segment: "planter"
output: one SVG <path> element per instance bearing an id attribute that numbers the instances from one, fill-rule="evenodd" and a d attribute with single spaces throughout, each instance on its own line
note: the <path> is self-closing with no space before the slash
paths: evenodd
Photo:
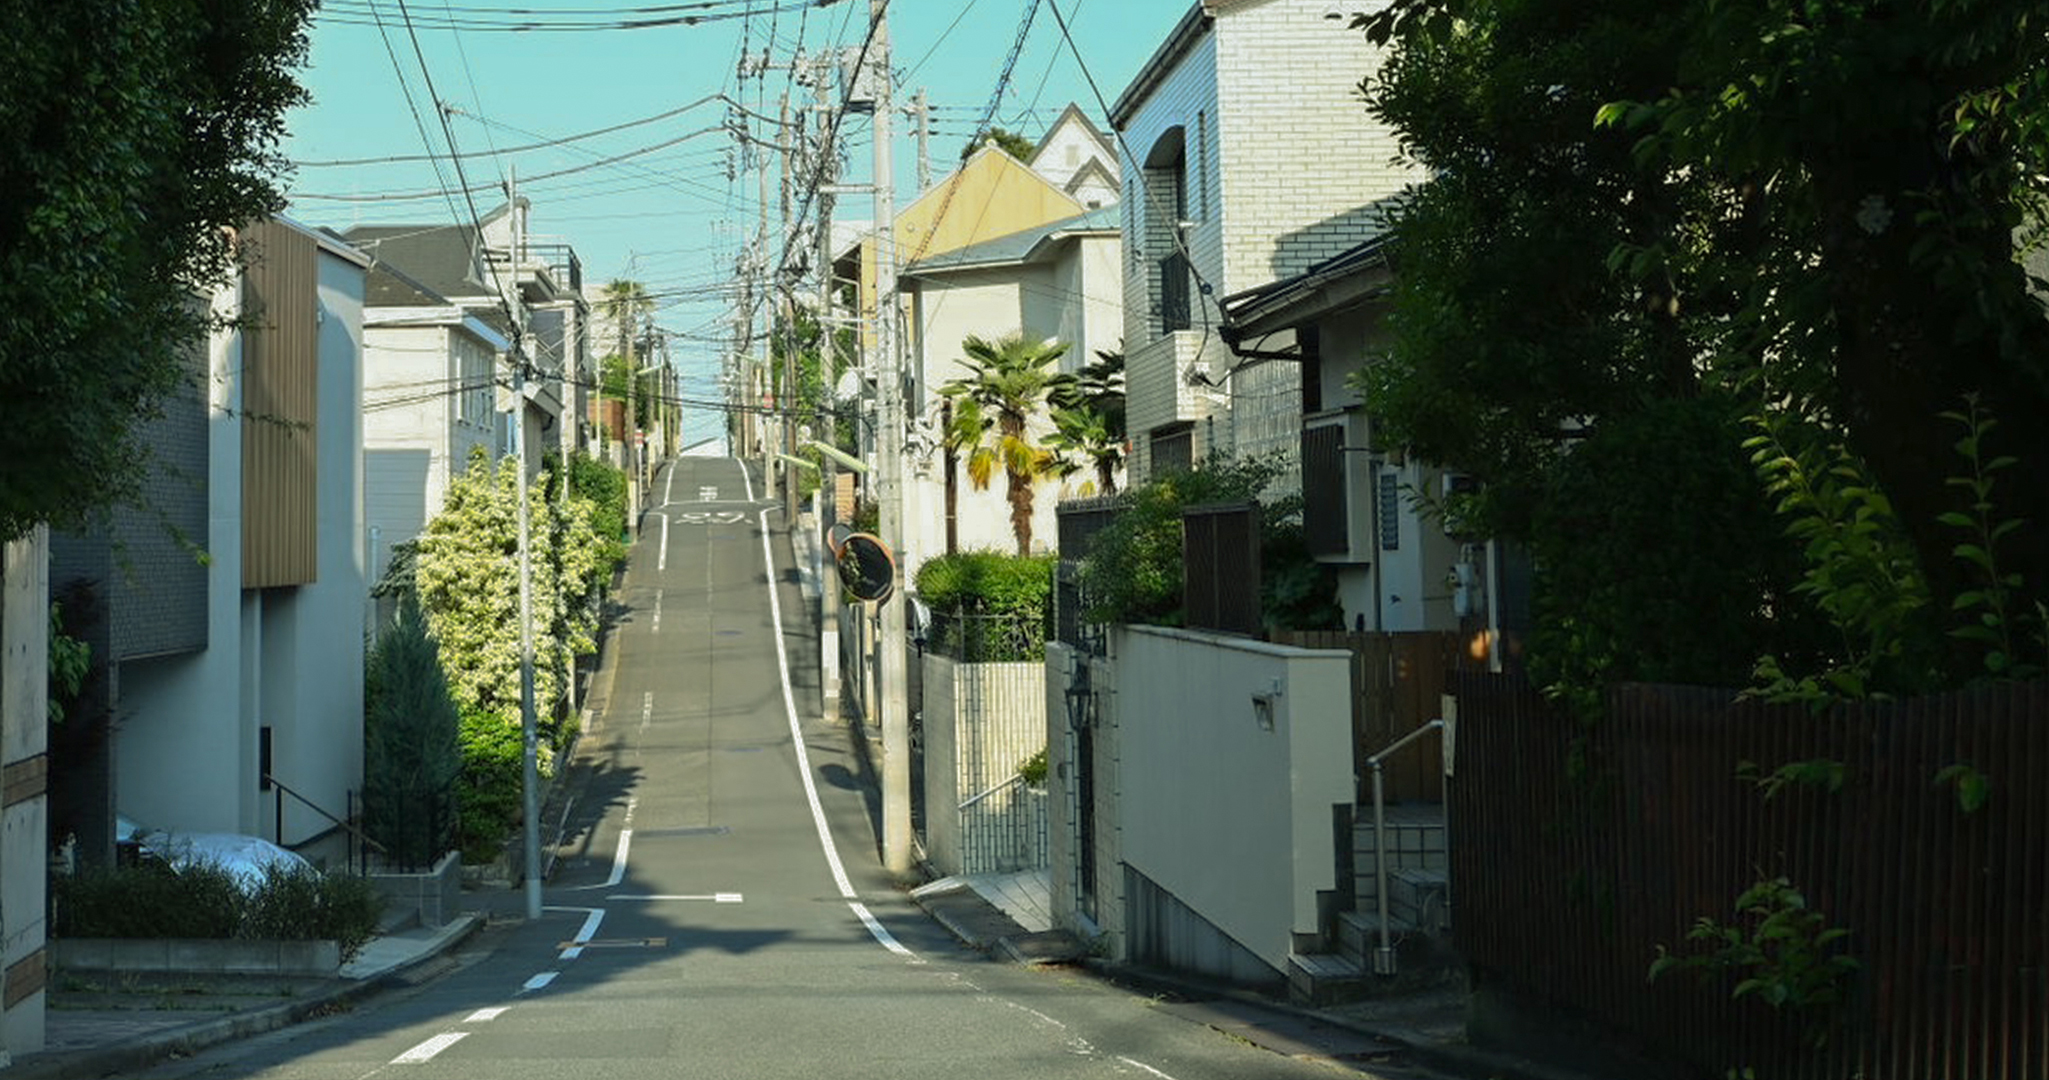
<path id="1" fill-rule="evenodd" d="M 386 923 L 394 919 L 402 926 L 407 920 L 406 911 L 416 912 L 419 925 L 429 928 L 437 928 L 451 921 L 459 914 L 464 872 L 460 852 L 451 850 L 430 870 L 424 873 L 372 872 L 365 878 L 386 901 Z"/>
<path id="2" fill-rule="evenodd" d="M 340 944 L 331 940 L 149 939 L 57 939 L 50 942 L 53 966 L 64 972 L 168 972 L 219 975 L 335 976 L 340 966 Z"/>

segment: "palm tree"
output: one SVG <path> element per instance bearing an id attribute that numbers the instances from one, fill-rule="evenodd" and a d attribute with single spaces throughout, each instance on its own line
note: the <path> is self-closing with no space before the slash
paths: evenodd
<path id="1" fill-rule="evenodd" d="M 1053 394 L 1063 393 L 1073 378 L 1052 368 L 1068 347 L 1056 341 L 1031 342 L 1018 331 L 993 342 L 972 334 L 963 341 L 964 363 L 973 374 L 944 384 L 940 393 L 957 401 L 944 437 L 947 450 L 967 452 L 967 475 L 978 490 L 986 489 L 999 463 L 1003 469 L 1018 555 L 1031 553 L 1034 482 L 1057 469 L 1058 458 L 1052 451 L 1031 441 L 1026 423 Z"/>
<path id="2" fill-rule="evenodd" d="M 617 351 L 601 361 L 601 395 L 627 401 L 629 414 L 624 421 L 630 427 L 644 427 L 645 406 L 637 392 L 639 363 L 633 355 L 641 320 L 655 312 L 655 303 L 643 284 L 630 279 L 614 279 L 602 288 L 599 302 L 600 312 L 613 326 L 617 335 Z M 619 433 L 620 438 L 631 438 L 623 433 Z"/>
<path id="3" fill-rule="evenodd" d="M 1056 430 L 1047 443 L 1062 455 L 1062 476 L 1093 467 L 1097 476 L 1096 493 L 1104 496 L 1116 494 L 1116 472 L 1122 467 L 1126 440 L 1125 416 L 1124 359 L 1122 352 L 1097 351 L 1098 360 L 1085 366 L 1072 381 L 1049 396 Z"/>

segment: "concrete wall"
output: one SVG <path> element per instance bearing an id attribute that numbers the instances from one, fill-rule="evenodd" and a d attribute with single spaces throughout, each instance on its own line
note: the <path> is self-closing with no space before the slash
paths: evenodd
<path id="1" fill-rule="evenodd" d="M 47 837 L 45 780 L 47 720 L 48 535 L 40 527 L 24 539 L 0 545 L 0 778 L 0 910 L 0 1067 L 12 1057 L 44 1048 Z"/>
<path id="2" fill-rule="evenodd" d="M 1336 887 L 1330 807 L 1353 801 L 1348 653 L 1277 646 L 1245 639 L 1155 627 L 1117 627 L 1115 637 L 1120 787 L 1117 809 L 1123 864 L 1277 972 L 1284 972 L 1295 935 L 1318 933 L 1317 892 Z M 1271 704 L 1263 719 L 1254 701 L 1263 694 Z"/>

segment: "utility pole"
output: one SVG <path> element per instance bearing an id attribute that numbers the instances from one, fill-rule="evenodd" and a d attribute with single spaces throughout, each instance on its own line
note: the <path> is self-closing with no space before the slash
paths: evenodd
<path id="1" fill-rule="evenodd" d="M 779 112 L 781 124 L 777 139 L 782 146 L 781 227 L 783 252 L 778 264 L 778 280 L 772 283 L 784 313 L 784 399 L 781 403 L 780 416 L 783 432 L 783 454 L 794 459 L 797 452 L 797 422 L 799 401 L 796 308 L 786 280 L 781 278 L 780 268 L 788 266 L 793 237 L 791 229 L 791 167 L 796 144 L 791 134 L 789 98 L 787 88 L 781 95 Z M 797 474 L 786 465 L 784 519 L 786 527 L 795 530 L 798 520 Z"/>
<path id="2" fill-rule="evenodd" d="M 929 111 L 925 89 L 921 88 L 915 96 L 911 110 L 916 117 L 917 125 L 916 133 L 918 153 L 918 189 L 921 194 L 931 187 L 931 164 L 929 142 Z"/>
<path id="3" fill-rule="evenodd" d="M 901 372 L 896 338 L 897 292 L 893 214 L 893 162 L 890 141 L 891 88 L 886 9 L 888 0 L 870 0 L 872 32 L 868 60 L 874 72 L 873 145 L 873 190 L 876 246 L 875 327 L 879 385 L 877 451 L 879 522 L 883 543 L 893 552 L 902 552 L 905 533 L 903 514 L 904 425 Z M 883 852 L 885 869 L 893 875 L 907 875 L 911 869 L 911 841 L 905 611 L 908 601 L 899 581 L 895 605 L 881 610 L 879 693 L 883 740 Z"/>
<path id="4" fill-rule="evenodd" d="M 750 274 L 763 278 L 757 298 L 762 311 L 761 356 L 759 362 L 764 389 L 774 386 L 773 360 L 774 318 L 773 281 L 767 280 L 769 257 L 770 163 L 762 142 L 751 138 L 749 148 L 759 159 L 759 225 Z M 764 497 L 772 502 L 777 498 L 776 453 L 779 432 L 768 428 L 769 421 L 778 417 L 787 390 L 785 386 L 783 395 L 770 395 L 776 406 L 763 414 L 763 427 L 760 451 L 764 481 Z"/>
<path id="5" fill-rule="evenodd" d="M 519 209 L 515 170 L 509 170 L 507 184 L 511 223 L 510 268 L 502 284 L 512 326 L 513 424 L 516 471 L 519 621 L 522 734 L 523 820 L 526 918 L 538 921 L 542 913 L 538 783 L 538 729 L 535 696 L 529 504 L 525 436 L 526 326 L 525 309 L 519 294 L 518 278 L 523 261 L 523 216 Z"/>
<path id="6" fill-rule="evenodd" d="M 818 121 L 814 187 L 818 208 L 816 250 L 821 375 L 827 389 L 818 416 L 819 439 L 829 445 L 837 445 L 836 413 L 827 409 L 836 391 L 834 366 L 836 338 L 832 322 L 832 242 L 833 196 L 829 189 L 835 179 L 834 125 L 830 119 L 831 75 L 836 69 L 828 53 L 821 53 L 814 78 Z M 840 595 L 831 575 L 821 574 L 820 602 L 822 707 L 827 721 L 840 720 L 839 700 L 840 656 L 838 617 Z M 831 455 L 820 454 L 821 492 L 818 523 L 822 538 L 829 534 L 837 516 L 837 465 Z"/>

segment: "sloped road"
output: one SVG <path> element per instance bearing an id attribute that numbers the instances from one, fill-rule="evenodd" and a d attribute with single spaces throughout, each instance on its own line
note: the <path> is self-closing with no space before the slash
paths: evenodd
<path id="1" fill-rule="evenodd" d="M 162 1066 L 149 1076 L 267 1077 L 294 1080 L 461 1077 L 525 1080 L 840 1077 L 1156 1078 L 1198 1080 L 1332 1076 L 1333 1065 L 1285 1058 L 1188 1021 L 1084 974 L 1000 966 L 959 948 L 880 874 L 869 810 L 843 730 L 819 722 L 806 627 L 777 510 L 764 508 L 736 461 L 686 458 L 663 471 L 620 598 L 629 608 L 613 645 L 620 650 L 605 713 L 594 726 L 566 846 L 537 923 L 502 921 L 432 979 L 343 1014 Z"/>

